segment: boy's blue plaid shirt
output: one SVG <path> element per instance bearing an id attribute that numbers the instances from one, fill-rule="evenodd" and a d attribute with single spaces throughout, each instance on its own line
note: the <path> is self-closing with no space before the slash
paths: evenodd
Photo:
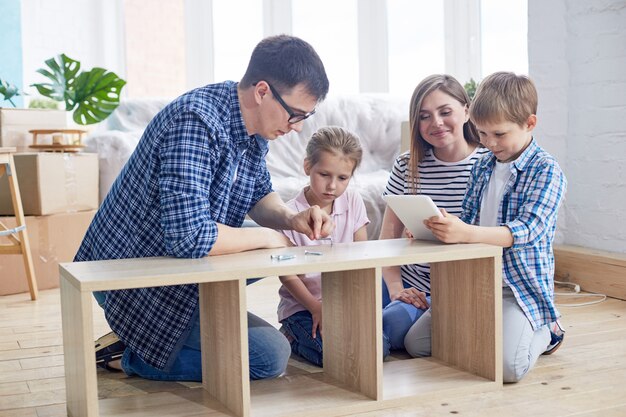
<path id="1" fill-rule="evenodd" d="M 247 134 L 239 105 L 236 82 L 226 82 L 196 89 L 180 97 L 166 107 L 150 122 L 135 151 L 117 179 L 91 225 L 74 261 L 165 256 L 196 258 L 207 256 L 217 238 L 217 223 L 239 227 L 252 206 L 272 190 L 270 178 L 264 161 L 269 146 L 265 139 Z M 198 285 L 184 285 L 115 291 L 107 293 L 105 315 L 114 332 L 149 364 L 160 369 L 167 368 L 188 333 L 191 319 L 198 314 Z"/>
<path id="2" fill-rule="evenodd" d="M 559 314 L 554 303 L 554 260 L 552 244 L 555 232 L 558 211 L 566 190 L 566 179 L 555 159 L 533 141 L 511 165 L 511 175 L 505 189 L 498 213 L 499 224 L 509 228 L 513 236 L 513 245 L 503 250 L 503 280 L 512 289 L 519 304 L 535 330 L 556 320 Z M 496 157 L 490 153 L 474 164 L 468 184 L 461 218 L 465 223 L 479 225 L 481 201 L 496 163 Z"/>

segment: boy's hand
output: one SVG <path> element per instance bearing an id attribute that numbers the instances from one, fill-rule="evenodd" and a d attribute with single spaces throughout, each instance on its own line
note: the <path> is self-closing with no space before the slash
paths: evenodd
<path id="1" fill-rule="evenodd" d="M 411 287 L 412 288 L 405 288 L 396 295 L 392 297 L 392 301 L 398 300 L 408 304 L 411 304 L 417 308 L 421 309 L 425 309 L 429 307 L 428 301 L 427 301 L 425 293 L 420 291 L 415 288 Z"/>
<path id="2" fill-rule="evenodd" d="M 291 219 L 291 225 L 293 230 L 304 234 L 311 240 L 316 240 L 327 237 L 331 234 L 335 227 L 334 223 L 329 214 L 322 210 L 316 204 L 308 209 L 298 213 L 293 217 Z"/>
<path id="3" fill-rule="evenodd" d="M 425 226 L 431 231 L 436 238 L 445 243 L 455 243 L 468 242 L 468 225 L 459 219 L 458 217 L 448 213 L 445 209 L 441 209 L 442 217 L 434 216 L 424 221 Z"/>

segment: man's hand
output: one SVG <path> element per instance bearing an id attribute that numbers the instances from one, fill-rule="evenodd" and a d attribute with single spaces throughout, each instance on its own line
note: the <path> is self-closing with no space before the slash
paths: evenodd
<path id="1" fill-rule="evenodd" d="M 411 304 L 420 309 L 425 309 L 429 307 L 428 301 L 427 301 L 425 293 L 411 287 L 412 288 L 405 288 L 401 291 L 391 297 L 392 301 L 398 300 L 408 304 Z"/>
<path id="2" fill-rule="evenodd" d="M 267 243 L 265 248 L 274 248 L 289 247 L 294 245 L 289 238 L 282 233 L 273 229 L 267 228 L 262 228 L 267 234 Z"/>
<path id="3" fill-rule="evenodd" d="M 437 239 L 445 243 L 458 243 L 469 242 L 468 238 L 470 231 L 469 226 L 458 218 L 458 217 L 448 213 L 445 209 L 441 209 L 442 217 L 434 216 L 424 221 L 425 226 L 430 230 Z"/>
<path id="4" fill-rule="evenodd" d="M 232 227 L 218 223 L 217 222 L 218 236 L 209 254 L 213 256 L 233 253 L 237 253 L 249 250 L 265 248 L 277 248 L 289 246 L 293 246 L 290 240 L 282 233 L 270 228 L 264 227 L 243 227 L 245 228 Z"/>
<path id="5" fill-rule="evenodd" d="M 316 204 L 308 209 L 298 213 L 290 219 L 291 228 L 296 231 L 306 235 L 311 240 L 316 240 L 327 237 L 331 234 L 335 226 L 329 214 L 322 210 Z"/>

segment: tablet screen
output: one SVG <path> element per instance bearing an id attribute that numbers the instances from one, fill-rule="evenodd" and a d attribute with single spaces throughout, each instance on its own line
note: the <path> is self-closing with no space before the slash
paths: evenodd
<path id="1" fill-rule="evenodd" d="M 386 195 L 384 198 L 389 206 L 394 212 L 404 225 L 413 235 L 415 239 L 436 240 L 433 234 L 424 226 L 423 221 L 434 216 L 441 216 L 440 211 L 430 197 L 425 195 Z"/>

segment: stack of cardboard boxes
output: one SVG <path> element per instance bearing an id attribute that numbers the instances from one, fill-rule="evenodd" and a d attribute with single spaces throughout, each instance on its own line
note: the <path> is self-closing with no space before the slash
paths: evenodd
<path id="1" fill-rule="evenodd" d="M 20 189 L 37 282 L 40 290 L 59 287 L 58 264 L 72 260 L 98 207 L 98 154 L 82 153 L 40 153 L 28 152 L 29 137 L 28 130 L 39 128 L 66 128 L 66 115 L 64 111 L 0 109 L 0 146 L 19 148 L 14 156 L 15 168 Z M 21 255 L 0 255 L 0 296 L 29 291 Z M 9 227 L 16 226 L 6 175 L 0 178 L 0 220 Z"/>

